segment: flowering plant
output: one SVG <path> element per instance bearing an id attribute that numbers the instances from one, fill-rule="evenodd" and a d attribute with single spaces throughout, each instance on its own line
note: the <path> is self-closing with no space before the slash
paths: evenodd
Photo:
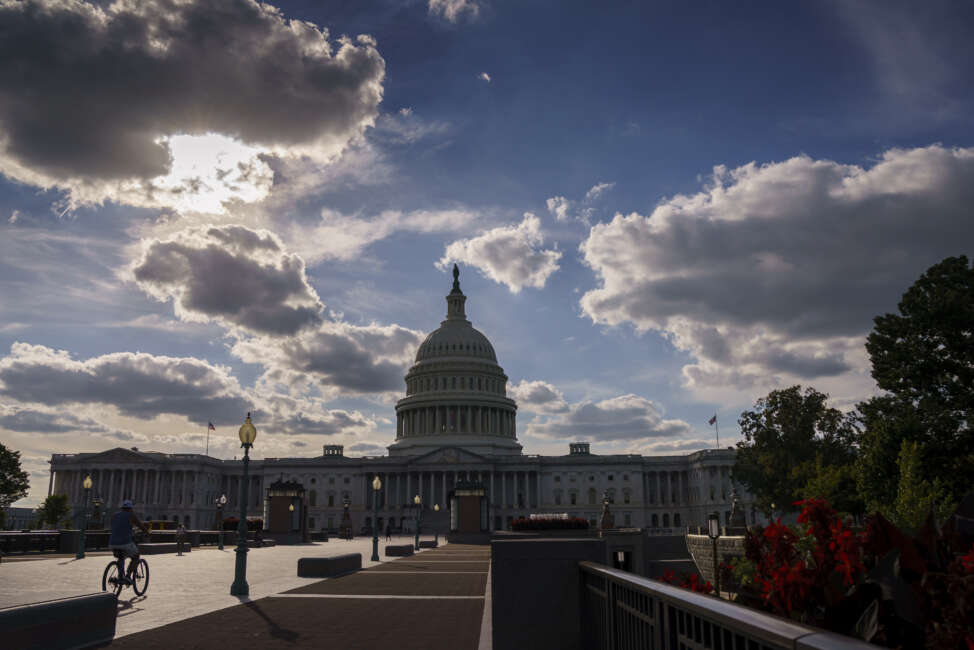
<path id="1" fill-rule="evenodd" d="M 670 569 L 665 569 L 663 575 L 658 580 L 667 584 L 676 585 L 695 592 L 708 594 L 713 591 L 713 587 L 709 581 L 705 581 L 697 574 L 682 574 L 678 577 L 676 573 Z"/>
<path id="2" fill-rule="evenodd" d="M 871 516 L 865 530 L 852 530 L 824 499 L 808 499 L 794 503 L 802 509 L 796 527 L 786 526 L 779 520 L 747 532 L 744 557 L 737 559 L 726 569 L 738 583 L 738 601 L 779 615 L 890 647 L 909 648 L 951 648 L 974 650 L 974 532 L 968 528 L 974 495 L 970 496 L 941 531 L 932 513 L 923 528 L 913 537 L 905 533 L 878 514 Z"/>

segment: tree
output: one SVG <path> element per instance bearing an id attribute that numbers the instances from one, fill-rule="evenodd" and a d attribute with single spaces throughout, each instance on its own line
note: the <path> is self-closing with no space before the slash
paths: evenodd
<path id="1" fill-rule="evenodd" d="M 856 462 L 856 489 L 869 512 L 882 511 L 896 500 L 899 483 L 899 454 L 903 441 L 919 439 L 922 425 L 913 408 L 890 396 L 873 397 L 857 407 L 859 421 L 862 427 L 862 432 L 859 438 L 859 452 Z"/>
<path id="2" fill-rule="evenodd" d="M 899 314 L 887 314 L 876 317 L 874 330 L 867 338 L 866 348 L 872 363 L 872 375 L 882 389 L 888 392 L 888 401 L 873 410 L 885 410 L 894 431 L 888 430 L 879 435 L 899 435 L 918 442 L 923 476 L 940 478 L 952 500 L 959 501 L 968 489 L 974 472 L 974 318 L 974 271 L 965 256 L 948 258 L 930 268 L 907 290 L 898 306 Z M 882 465 L 889 470 L 888 457 Z M 865 471 L 874 471 L 876 467 L 870 466 Z"/>
<path id="3" fill-rule="evenodd" d="M 890 503 L 880 507 L 879 511 L 897 526 L 914 531 L 919 530 L 933 508 L 939 522 L 944 522 L 954 511 L 957 503 L 950 501 L 940 480 L 928 481 L 923 478 L 918 442 L 903 439 L 898 457 L 898 482 L 896 499 Z"/>
<path id="4" fill-rule="evenodd" d="M 28 494 L 29 486 L 29 474 L 21 468 L 20 452 L 10 450 L 0 442 L 0 509 L 5 509 Z"/>
<path id="5" fill-rule="evenodd" d="M 734 479 L 744 484 L 762 510 L 769 513 L 773 502 L 777 511 L 794 511 L 793 502 L 805 496 L 805 489 L 824 467 L 851 465 L 855 456 L 855 442 L 858 432 L 855 419 L 827 406 L 827 396 L 810 387 L 804 390 L 798 385 L 785 389 L 771 391 L 766 397 L 758 399 L 753 410 L 743 412 L 738 422 L 745 439 L 737 444 L 738 453 L 733 471 Z"/>
<path id="6" fill-rule="evenodd" d="M 50 494 L 45 500 L 39 508 L 37 513 L 40 521 L 55 527 L 67 517 L 69 513 L 69 508 L 67 495 L 61 494 Z"/>

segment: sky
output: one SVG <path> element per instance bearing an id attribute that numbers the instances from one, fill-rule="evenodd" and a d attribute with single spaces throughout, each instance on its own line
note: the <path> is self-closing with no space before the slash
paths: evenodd
<path id="1" fill-rule="evenodd" d="M 50 454 L 101 451 L 119 446 L 177 454 L 205 450 L 224 459 L 240 454 L 236 430 L 250 410 L 258 431 L 253 457 L 317 457 L 323 444 L 344 444 L 347 455 L 381 455 L 394 439 L 394 406 L 420 341 L 444 319 L 453 263 L 459 264 L 468 317 L 492 342 L 518 405 L 518 431 L 526 454 L 565 454 L 570 441 L 591 441 L 593 453 L 678 454 L 716 445 L 715 413 L 722 447 L 739 440 L 738 416 L 771 390 L 801 384 L 829 393 L 831 405 L 847 410 L 877 392 L 863 345 L 875 316 L 894 311 L 902 294 L 927 268 L 948 256 L 974 254 L 974 48 L 974 6 L 963 2 L 606 2 L 466 0 L 350 0 L 333 2 L 0 0 L 0 442 L 21 453 L 32 491 L 18 505 L 36 505 L 46 496 Z"/>

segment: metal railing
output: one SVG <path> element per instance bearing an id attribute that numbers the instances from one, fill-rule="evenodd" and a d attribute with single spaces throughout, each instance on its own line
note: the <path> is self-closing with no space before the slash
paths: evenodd
<path id="1" fill-rule="evenodd" d="M 586 650 L 822 650 L 828 648 L 841 648 L 845 650 L 863 650 L 876 647 L 859 640 L 802 625 L 746 607 L 591 562 L 580 562 L 582 648 Z"/>

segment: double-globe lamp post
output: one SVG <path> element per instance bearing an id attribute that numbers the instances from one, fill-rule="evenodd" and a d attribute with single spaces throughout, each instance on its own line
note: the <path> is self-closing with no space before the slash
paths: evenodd
<path id="1" fill-rule="evenodd" d="M 247 541 L 247 517 L 248 489 L 249 449 L 253 445 L 257 432 L 251 421 L 250 413 L 248 413 L 244 423 L 240 428 L 238 435 L 245 452 L 243 460 L 243 472 L 240 499 L 241 509 L 236 552 L 235 577 L 230 589 L 230 594 L 236 596 L 249 596 L 249 586 L 246 580 L 246 568 L 248 548 Z"/>
<path id="2" fill-rule="evenodd" d="M 227 502 L 227 498 L 225 494 L 223 494 L 215 501 L 218 513 L 217 515 L 218 537 L 218 550 L 224 550 L 224 533 L 223 516 L 222 514 L 223 508 Z"/>
<path id="3" fill-rule="evenodd" d="M 82 521 L 80 529 L 78 545 L 76 555 L 76 559 L 83 559 L 85 556 L 86 533 L 88 517 L 88 512 L 89 494 L 93 484 L 90 474 L 83 480 L 84 496 L 84 507 L 82 515 Z"/>
<path id="4" fill-rule="evenodd" d="M 712 540 L 713 554 L 713 566 L 716 594 L 720 598 L 720 578 L 718 570 L 718 556 L 717 541 L 720 536 L 720 527 L 719 514 L 713 511 L 708 517 L 708 536 Z"/>
<path id="5" fill-rule="evenodd" d="M 378 475 L 376 475 L 372 483 L 373 491 L 373 547 L 371 561 L 379 562 L 378 545 L 378 514 L 379 491 L 381 490 L 382 484 Z"/>
<path id="6" fill-rule="evenodd" d="M 415 537 L 415 542 L 414 549 L 418 551 L 420 549 L 419 542 L 420 529 L 421 525 L 422 509 L 422 502 L 421 497 L 417 494 L 414 498 L 414 503 L 417 508 L 417 519 Z"/>

